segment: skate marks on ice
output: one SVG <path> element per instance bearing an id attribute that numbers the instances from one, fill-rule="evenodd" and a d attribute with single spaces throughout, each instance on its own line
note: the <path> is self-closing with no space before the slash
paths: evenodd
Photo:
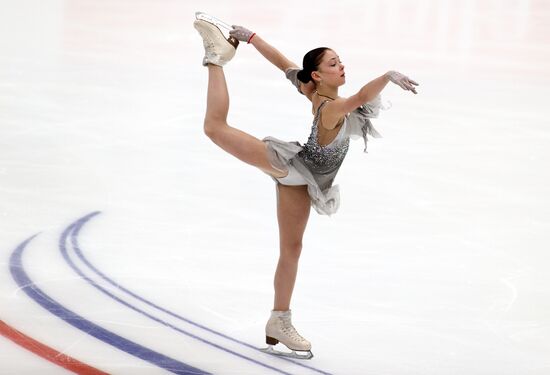
<path id="1" fill-rule="evenodd" d="M 60 318 L 74 327 L 114 347 L 136 357 L 149 362 L 157 366 L 177 374 L 208 374 L 208 373 L 149 349 L 125 338 L 109 331 L 66 308 L 41 290 L 30 278 L 23 266 L 22 259 L 24 252 L 28 245 L 37 235 L 34 235 L 26 240 L 17 247 L 11 255 L 9 265 L 11 274 L 14 280 L 20 288 L 33 300 L 54 315 Z"/>
<path id="2" fill-rule="evenodd" d="M 201 342 L 222 351 L 275 372 L 285 374 L 291 374 L 249 356 L 263 350 L 252 345 L 224 334 L 159 306 L 120 285 L 94 266 L 84 255 L 79 243 L 78 237 L 83 226 L 93 217 L 97 216 L 100 212 L 94 212 L 77 220 L 65 229 L 59 241 L 59 249 L 65 260 L 76 273 L 95 288 L 122 305 L 164 326 Z M 113 345 L 119 342 L 115 334 L 111 333 L 65 309 L 58 304 L 61 310 L 52 308 L 49 312 L 63 311 L 67 312 L 57 315 L 74 326 L 98 338 L 107 337 L 106 343 Z M 301 373 L 306 369 L 316 373 L 325 374 L 329 373 L 305 364 L 297 362 L 291 358 L 279 357 L 281 359 L 287 361 L 287 365 L 294 365 L 302 368 Z M 136 343 L 127 343 L 118 349 L 129 352 Z M 147 360 L 161 354 L 143 348 L 150 352 L 147 358 L 137 357 Z M 173 364 L 176 371 L 181 371 L 182 366 L 189 366 L 179 362 Z M 178 373 L 207 373 L 197 369 L 192 369 L 191 372 L 175 372 Z M 237 352 L 237 350 L 243 350 L 252 351 L 247 355 Z M 36 300 L 40 305 L 44 299 L 52 300 L 47 297 Z M 31 238 L 19 247 L 24 249 Z M 185 330 L 179 327 L 182 322 L 186 323 Z M 33 285 L 30 279 L 25 284 Z M 207 339 L 199 335 L 207 335 Z M 232 344 L 233 348 L 229 348 Z"/>

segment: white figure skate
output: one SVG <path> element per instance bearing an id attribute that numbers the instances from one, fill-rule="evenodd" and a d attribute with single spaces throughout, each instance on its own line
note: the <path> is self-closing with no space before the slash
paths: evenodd
<path id="1" fill-rule="evenodd" d="M 269 346 L 264 349 L 259 349 L 263 352 L 274 355 L 300 359 L 310 359 L 314 356 L 311 351 L 311 345 L 309 341 L 300 336 L 292 324 L 291 319 L 291 310 L 285 311 L 272 311 L 271 316 L 266 325 L 266 342 Z M 280 342 L 292 351 L 289 353 L 276 350 L 272 347 Z M 302 352 L 305 354 L 299 354 L 296 352 Z"/>
<path id="2" fill-rule="evenodd" d="M 203 44 L 205 49 L 205 55 L 203 59 L 203 65 L 205 66 L 209 63 L 222 66 L 231 60 L 235 54 L 239 41 L 233 37 L 224 35 L 223 29 L 229 36 L 228 32 L 232 27 L 220 20 L 212 16 L 202 12 L 195 12 L 196 19 L 194 22 L 194 26 L 200 34 L 203 40 Z"/>

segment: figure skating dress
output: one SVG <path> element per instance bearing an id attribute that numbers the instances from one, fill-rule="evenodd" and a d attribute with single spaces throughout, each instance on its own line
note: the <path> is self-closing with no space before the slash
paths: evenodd
<path id="1" fill-rule="evenodd" d="M 328 100 L 322 102 L 317 111 L 314 118 L 310 135 L 307 142 L 302 145 L 296 141 L 284 141 L 271 136 L 262 139 L 267 145 L 269 161 L 274 168 L 283 171 L 288 171 L 288 175 L 281 178 L 270 176 L 275 182 L 285 185 L 307 185 L 308 193 L 311 200 L 311 204 L 319 214 L 330 216 L 338 210 L 340 203 L 340 196 L 339 185 L 333 185 L 334 180 L 341 165 L 348 151 L 350 138 L 355 139 L 362 137 L 365 145 L 364 152 L 367 153 L 367 134 L 376 137 L 381 137 L 372 125 L 370 119 L 378 117 L 379 109 L 387 109 L 382 105 L 380 94 L 375 99 L 365 104 L 346 115 L 338 133 L 331 143 L 323 146 L 318 143 L 318 126 L 321 110 Z M 300 81 L 296 78 L 300 68 L 291 68 L 286 70 L 285 75 L 297 88 L 300 93 Z"/>

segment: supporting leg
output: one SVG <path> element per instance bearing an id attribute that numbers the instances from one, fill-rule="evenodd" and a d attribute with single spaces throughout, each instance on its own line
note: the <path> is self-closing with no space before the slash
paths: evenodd
<path id="1" fill-rule="evenodd" d="M 298 263 L 302 248 L 302 241 L 309 216 L 311 204 L 306 185 L 296 186 L 289 186 L 277 184 L 277 213 L 279 226 L 280 244 L 280 255 L 274 279 L 275 296 L 274 301 L 274 310 L 281 311 L 289 310 L 298 268 Z"/>

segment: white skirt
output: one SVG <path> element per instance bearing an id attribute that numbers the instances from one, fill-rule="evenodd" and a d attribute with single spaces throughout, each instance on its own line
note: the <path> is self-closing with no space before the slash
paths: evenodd
<path id="1" fill-rule="evenodd" d="M 284 185 L 296 186 L 301 185 L 307 185 L 308 183 L 306 179 L 298 171 L 292 164 L 288 164 L 288 175 L 284 177 L 278 178 L 275 179 L 280 183 Z"/>
<path id="2" fill-rule="evenodd" d="M 327 180 L 322 182 L 322 189 L 312 173 L 307 168 L 296 156 L 302 150 L 302 146 L 296 141 L 285 141 L 269 136 L 261 140 L 267 144 L 268 157 L 271 164 L 275 169 L 282 171 L 288 170 L 288 175 L 284 177 L 278 178 L 268 174 L 275 182 L 287 185 L 307 185 L 312 206 L 319 214 L 331 216 L 338 210 L 340 202 L 339 186 L 331 184 L 337 172 L 336 169 L 332 175 L 322 177 Z"/>

